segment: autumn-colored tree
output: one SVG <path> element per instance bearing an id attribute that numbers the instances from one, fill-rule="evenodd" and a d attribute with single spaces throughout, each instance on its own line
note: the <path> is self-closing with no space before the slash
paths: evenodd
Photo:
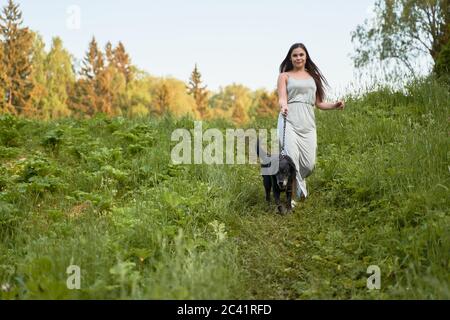
<path id="1" fill-rule="evenodd" d="M 131 60 L 122 42 L 119 42 L 115 49 L 112 52 L 115 66 L 119 72 L 123 74 L 126 80 L 127 85 L 128 84 L 133 80 L 134 74 L 134 69 L 131 64 Z"/>
<path id="2" fill-rule="evenodd" d="M 105 47 L 105 55 L 107 62 L 108 65 L 113 65 L 114 63 L 114 54 L 111 42 L 109 41 L 108 41 Z"/>
<path id="3" fill-rule="evenodd" d="M 155 99 L 153 100 L 154 104 L 154 110 L 151 111 L 157 115 L 161 115 L 170 110 L 171 98 L 170 92 L 168 86 L 164 80 L 157 88 L 156 91 Z"/>
<path id="4" fill-rule="evenodd" d="M 5 69 L 3 65 L 3 46 L 0 41 L 0 111 L 1 113 L 3 109 L 3 105 L 5 101 L 5 89 L 3 86 L 2 79 L 4 79 L 5 75 Z"/>
<path id="5" fill-rule="evenodd" d="M 73 113 L 73 114 L 81 116 L 92 116 L 98 111 L 98 98 L 95 89 L 95 80 L 96 74 L 94 70 L 98 64 L 99 48 L 94 37 L 89 44 L 89 49 L 82 61 L 82 67 L 80 71 L 80 77 L 76 82 L 73 88 L 71 88 L 70 95 L 70 102 L 69 106 Z M 99 62 L 103 63 L 101 57 Z"/>
<path id="6" fill-rule="evenodd" d="M 19 5 L 14 3 L 12 0 L 8 0 L 8 4 L 4 7 L 0 16 L 0 38 L 3 49 L 3 56 L 1 65 L 4 72 L 2 78 L 0 79 L 1 85 L 4 89 L 3 95 L 5 98 L 2 108 L 2 112 L 9 112 L 15 114 L 21 114 L 30 108 L 31 100 L 31 92 L 33 89 L 33 83 L 31 75 L 32 69 L 33 36 L 29 28 L 23 27 L 22 13 L 19 9 Z"/>
<path id="7" fill-rule="evenodd" d="M 93 116 L 96 112 L 95 100 L 94 98 L 96 94 L 94 88 L 88 79 L 79 78 L 76 82 L 72 87 L 69 87 L 69 101 L 68 106 L 71 111 L 72 115 L 80 117 L 89 117 Z"/>
<path id="8" fill-rule="evenodd" d="M 196 106 L 197 111 L 202 119 L 206 119 L 210 117 L 210 113 L 208 103 L 208 91 L 206 90 L 207 86 L 202 86 L 201 74 L 198 70 L 197 64 L 195 64 L 195 67 L 191 75 L 189 83 L 187 87 L 188 93 L 193 96 L 194 100 L 195 100 Z"/>
<path id="9" fill-rule="evenodd" d="M 94 80 L 99 73 L 103 70 L 104 66 L 104 57 L 103 55 L 94 36 L 89 44 L 89 48 L 82 62 L 83 66 L 80 73 L 81 77 L 87 80 Z"/>
<path id="10" fill-rule="evenodd" d="M 242 102 L 238 100 L 239 101 L 236 101 L 233 107 L 232 119 L 235 123 L 240 124 L 246 123 L 249 119 L 248 120 L 248 115 L 245 110 L 243 104 L 242 106 Z"/>
<path id="11" fill-rule="evenodd" d="M 108 94 L 107 85 L 105 85 L 107 75 L 105 73 L 105 65 L 103 53 L 99 48 L 94 36 L 89 45 L 89 48 L 83 61 L 83 66 L 80 73 L 81 78 L 77 82 L 73 93 L 74 95 L 71 106 L 75 113 L 83 113 L 89 116 L 91 116 L 99 112 L 110 114 L 112 109 L 111 100 Z"/>
<path id="12" fill-rule="evenodd" d="M 258 116 L 267 117 L 272 117 L 276 115 L 278 111 L 278 99 L 277 92 L 275 91 L 268 93 L 268 92 L 264 90 L 257 96 L 256 101 L 256 113 Z"/>
<path id="13" fill-rule="evenodd" d="M 126 95 L 127 84 L 125 75 L 119 71 L 118 66 L 115 62 L 115 58 L 111 43 L 109 41 L 105 47 L 105 51 L 106 61 L 104 69 L 98 76 L 99 94 L 101 94 L 111 107 L 110 111 L 111 115 L 118 115 L 123 114 L 120 103 L 120 96 Z"/>

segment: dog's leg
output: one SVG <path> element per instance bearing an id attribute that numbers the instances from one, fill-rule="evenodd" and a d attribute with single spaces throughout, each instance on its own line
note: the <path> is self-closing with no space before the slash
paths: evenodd
<path id="1" fill-rule="evenodd" d="M 276 185 L 276 181 L 272 181 L 273 190 L 275 201 L 277 208 L 277 209 L 280 214 L 284 214 L 286 211 L 285 207 L 282 204 L 280 198 L 281 192 L 277 184 Z"/>
<path id="2" fill-rule="evenodd" d="M 292 188 L 292 194 L 295 200 L 297 193 L 297 185 L 296 176 L 294 176 L 292 180 L 292 184 L 291 182 Z"/>
<path id="3" fill-rule="evenodd" d="M 290 212 L 292 211 L 292 197 L 293 191 L 295 187 L 294 188 L 294 183 L 291 182 L 293 181 L 289 181 L 288 184 L 286 192 L 287 200 L 287 211 Z M 295 183 L 295 180 L 294 181 Z"/>

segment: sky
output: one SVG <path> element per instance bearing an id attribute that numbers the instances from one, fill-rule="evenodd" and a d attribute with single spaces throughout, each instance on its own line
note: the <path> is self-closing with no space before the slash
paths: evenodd
<path id="1" fill-rule="evenodd" d="M 78 59 L 82 59 L 94 35 L 102 49 L 109 40 L 115 45 L 121 40 L 136 66 L 155 76 L 171 76 L 187 82 L 196 63 L 208 88 L 215 91 L 222 87 L 234 83 L 242 84 L 253 90 L 261 88 L 272 90 L 276 88 L 279 66 L 293 43 L 300 42 L 305 44 L 311 57 L 329 81 L 333 92 L 342 92 L 354 80 L 354 70 L 350 56 L 354 50 L 351 40 L 351 32 L 369 16 L 375 0 L 224 0 L 68 0 L 14 0 L 19 4 L 23 14 L 24 23 L 43 37 L 48 49 L 54 36 L 59 36 L 63 41 L 65 48 Z M 2 8 L 8 0 L 0 0 Z"/>

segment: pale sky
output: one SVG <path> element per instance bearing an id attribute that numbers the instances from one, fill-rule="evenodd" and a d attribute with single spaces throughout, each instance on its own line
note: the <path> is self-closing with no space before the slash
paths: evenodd
<path id="1" fill-rule="evenodd" d="M 121 40 L 131 56 L 133 64 L 155 76 L 172 76 L 187 82 L 196 62 L 205 83 L 212 91 L 233 83 L 240 83 L 254 90 L 260 88 L 275 89 L 279 66 L 293 42 L 301 42 L 305 44 L 312 58 L 322 71 L 334 91 L 342 91 L 354 78 L 354 70 L 349 55 L 354 52 L 350 33 L 369 16 L 374 0 L 275 0 L 152 0 L 148 1 L 140 0 L 16 0 L 23 12 L 24 24 L 41 34 L 49 47 L 53 36 L 61 37 L 65 46 L 76 58 L 81 59 L 87 50 L 89 42 L 94 34 L 103 49 L 108 40 L 115 44 Z M 0 0 L 2 8 L 7 0 Z"/>

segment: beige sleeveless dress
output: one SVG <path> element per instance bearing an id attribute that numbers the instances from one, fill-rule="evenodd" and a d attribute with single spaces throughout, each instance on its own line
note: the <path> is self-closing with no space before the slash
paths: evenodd
<path id="1" fill-rule="evenodd" d="M 306 179 L 312 172 L 315 166 L 317 147 L 317 137 L 314 108 L 316 97 L 316 85 L 313 78 L 303 79 L 296 79 L 288 76 L 287 85 L 288 111 L 286 122 L 285 143 L 284 147 L 286 154 L 292 158 L 297 168 L 297 198 L 308 196 L 306 184 Z M 280 141 L 280 146 L 283 146 L 283 130 L 284 118 L 281 112 L 280 111 L 277 128 Z"/>

